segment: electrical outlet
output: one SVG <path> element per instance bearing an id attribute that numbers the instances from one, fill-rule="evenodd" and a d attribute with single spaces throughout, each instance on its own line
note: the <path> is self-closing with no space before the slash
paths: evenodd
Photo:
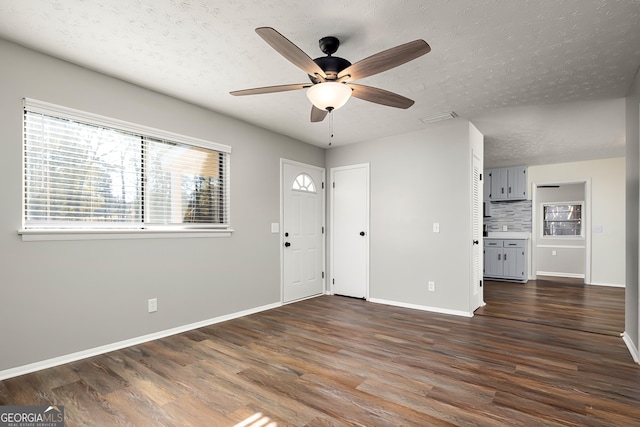
<path id="1" fill-rule="evenodd" d="M 148 300 L 148 312 L 151 313 L 153 312 L 157 312 L 158 308 L 157 307 L 157 298 L 153 298 Z"/>
<path id="2" fill-rule="evenodd" d="M 428 291 L 433 292 L 435 291 L 435 282 L 431 281 L 429 281 L 428 284 Z"/>
<path id="3" fill-rule="evenodd" d="M 557 256 L 557 251 L 556 250 L 552 250 L 552 256 Z"/>
<path id="4" fill-rule="evenodd" d="M 439 233 L 440 231 L 440 227 L 439 223 L 433 223 L 433 232 L 435 233 Z"/>
<path id="5" fill-rule="evenodd" d="M 502 231 L 505 232 L 509 231 L 508 230 L 508 226 L 507 225 L 503 225 L 502 227 Z"/>

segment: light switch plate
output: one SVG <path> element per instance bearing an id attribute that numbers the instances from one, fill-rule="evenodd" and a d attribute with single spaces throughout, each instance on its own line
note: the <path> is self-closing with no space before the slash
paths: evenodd
<path id="1" fill-rule="evenodd" d="M 440 231 L 440 227 L 439 223 L 433 223 L 433 232 L 435 233 L 439 233 Z"/>
<path id="2" fill-rule="evenodd" d="M 279 223 L 271 223 L 271 233 L 279 233 Z"/>

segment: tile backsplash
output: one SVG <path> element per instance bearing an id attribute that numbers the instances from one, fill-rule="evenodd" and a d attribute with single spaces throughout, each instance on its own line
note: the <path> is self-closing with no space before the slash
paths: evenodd
<path id="1" fill-rule="evenodd" d="M 484 224 L 488 226 L 488 232 L 503 231 L 503 226 L 506 225 L 509 232 L 531 232 L 532 228 L 532 200 L 525 200 L 523 201 L 495 202 L 484 202 L 491 203 L 491 217 L 484 217 Z"/>

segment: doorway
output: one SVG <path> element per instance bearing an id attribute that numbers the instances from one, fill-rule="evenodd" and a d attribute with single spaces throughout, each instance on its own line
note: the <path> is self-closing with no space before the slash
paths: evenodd
<path id="1" fill-rule="evenodd" d="M 334 294 L 364 299 L 368 300 L 369 294 L 369 164 L 361 164 L 331 169 L 331 264 L 332 268 L 331 281 L 331 290 Z"/>
<path id="2" fill-rule="evenodd" d="M 591 284 L 591 235 L 592 231 L 590 216 L 590 179 L 572 181 L 543 183 L 533 183 L 532 212 L 531 279 L 535 280 L 538 276 L 581 279 L 586 284 Z M 572 214 L 567 215 L 566 210 L 572 210 Z M 577 223 L 579 228 L 575 228 Z"/>
<path id="3" fill-rule="evenodd" d="M 325 247 L 324 231 L 325 225 L 325 193 L 324 184 L 325 170 L 319 167 L 282 159 L 281 164 L 281 221 L 282 227 L 280 231 L 281 242 L 282 278 L 282 302 L 286 303 L 319 295 L 324 293 L 325 287 L 324 275 Z"/>

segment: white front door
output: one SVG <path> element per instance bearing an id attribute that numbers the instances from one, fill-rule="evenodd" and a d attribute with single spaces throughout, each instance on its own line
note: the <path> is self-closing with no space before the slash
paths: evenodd
<path id="1" fill-rule="evenodd" d="M 283 200 L 281 237 L 283 268 L 283 289 L 282 296 L 283 302 L 289 302 L 324 293 L 324 281 L 323 277 L 324 263 L 324 169 L 308 165 L 282 160 L 282 188 Z"/>
<path id="2" fill-rule="evenodd" d="M 331 252 L 332 278 L 332 290 L 334 294 L 368 299 L 369 249 L 369 165 L 365 164 L 331 169 L 331 188 L 332 248 Z"/>

